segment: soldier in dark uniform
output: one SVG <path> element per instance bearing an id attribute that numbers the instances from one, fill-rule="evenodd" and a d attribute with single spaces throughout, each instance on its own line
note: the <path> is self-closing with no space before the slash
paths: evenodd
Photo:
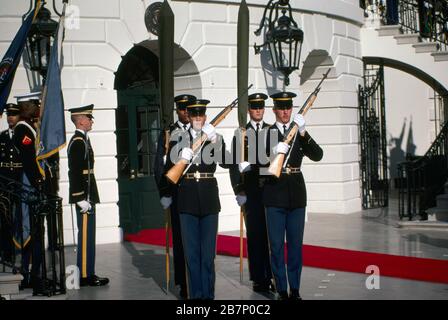
<path id="1" fill-rule="evenodd" d="M 181 159 L 190 162 L 193 158 L 193 151 L 190 144 L 204 133 L 208 136 L 199 156 L 194 159 L 193 163 L 181 180 L 177 188 L 177 209 L 179 213 L 187 271 L 188 295 L 190 299 L 214 299 L 215 277 L 214 261 L 216 250 L 216 241 L 218 226 L 218 216 L 220 209 L 218 186 L 214 173 L 218 162 L 223 167 L 229 167 L 223 163 L 225 150 L 225 146 L 221 136 L 217 135 L 214 127 L 210 124 L 205 124 L 206 118 L 206 107 L 209 101 L 200 99 L 190 103 L 187 107 L 191 126 L 187 133 L 189 139 L 183 139 L 179 142 L 171 141 L 167 159 L 166 172 L 178 161 L 174 156 L 179 154 Z"/>
<path id="2" fill-rule="evenodd" d="M 176 104 L 176 112 L 179 120 L 170 125 L 168 131 L 163 131 L 159 138 L 157 156 L 155 163 L 155 175 L 161 198 L 161 204 L 164 210 L 170 207 L 170 214 L 172 231 L 173 245 L 174 272 L 175 284 L 180 286 L 180 296 L 185 299 L 187 296 L 187 290 L 185 268 L 185 261 L 183 249 L 181 231 L 180 227 L 179 214 L 177 208 L 177 188 L 173 188 L 172 195 L 166 197 L 162 195 L 167 194 L 166 188 L 172 188 L 163 174 L 166 161 L 167 151 L 167 146 L 170 140 L 177 141 L 182 135 L 182 133 L 190 129 L 190 123 L 187 111 L 187 104 L 191 101 L 196 101 L 196 96 L 184 94 L 175 97 L 174 100 Z"/>
<path id="3" fill-rule="evenodd" d="M 22 174 L 20 180 L 23 184 L 32 186 L 37 190 L 41 191 L 43 180 L 36 161 L 36 150 L 35 146 L 36 134 L 36 120 L 39 116 L 40 100 L 40 92 L 33 93 L 22 95 L 16 97 L 20 112 L 20 120 L 14 128 L 13 141 L 18 152 L 23 166 Z M 42 249 L 41 244 L 43 236 L 36 224 L 35 216 L 31 209 L 26 203 L 22 202 L 21 207 L 15 220 L 15 236 L 14 241 L 17 247 L 22 250 L 22 270 L 24 278 L 22 282 L 22 288 L 31 287 L 38 291 L 41 285 L 40 278 L 40 269 L 42 261 Z M 31 278 L 29 276 L 29 264 L 32 256 Z"/>
<path id="4" fill-rule="evenodd" d="M 320 161 L 323 156 L 323 151 L 305 129 L 305 121 L 302 115 L 296 114 L 293 120 L 298 126 L 297 138 L 292 146 L 282 142 L 291 125 L 292 104 L 292 98 L 296 96 L 293 92 L 281 92 L 270 96 L 274 102 L 274 111 L 276 118 L 276 123 L 269 128 L 266 144 L 266 152 L 272 158 L 279 153 L 286 154 L 290 151 L 290 156 L 279 178 L 271 176 L 265 183 L 263 198 L 266 209 L 266 218 L 271 256 L 271 264 L 276 286 L 280 299 L 288 299 L 287 291 L 289 282 L 290 292 L 289 299 L 300 299 L 299 289 L 302 266 L 302 248 L 305 219 L 305 210 L 307 201 L 305 184 L 301 169 L 302 160 L 305 155 L 313 161 Z M 286 268 L 284 256 L 284 245 L 285 233 L 287 242 L 288 254 Z"/>
<path id="5" fill-rule="evenodd" d="M 268 96 L 262 93 L 254 93 L 248 97 L 249 101 L 249 110 L 250 120 L 246 125 L 245 154 L 245 161 L 240 163 L 238 158 L 235 163 L 239 163 L 238 167 L 232 166 L 230 171 L 232 184 L 236 197 L 238 205 L 245 206 L 244 214 L 245 220 L 248 251 L 248 257 L 250 278 L 253 282 L 253 290 L 257 292 L 269 292 L 272 288 L 272 274 L 270 264 L 269 250 L 265 218 L 265 209 L 263 205 L 262 192 L 264 177 L 259 174 L 260 166 L 266 163 L 266 159 L 261 163 L 259 147 L 264 144 L 266 136 L 266 132 L 270 125 L 263 121 L 265 102 Z M 237 137 L 235 137 L 232 149 L 235 154 L 239 154 L 234 146 L 238 146 L 240 142 L 236 142 Z"/>
<path id="6" fill-rule="evenodd" d="M 7 115 L 8 128 L 0 133 L 0 175 L 4 177 L 15 181 L 19 181 L 21 175 L 22 165 L 18 152 L 14 145 L 13 140 L 14 128 L 19 120 L 19 109 L 17 105 L 12 103 L 6 105 L 5 108 Z M 12 262 L 14 252 L 13 235 L 13 229 L 12 224 L 14 213 L 17 208 L 18 203 L 11 203 L 8 208 L 12 210 L 2 210 L 0 213 L 0 224 L 1 228 L 0 233 L 0 255 L 3 261 Z"/>
<path id="7" fill-rule="evenodd" d="M 83 107 L 73 108 L 69 110 L 71 113 L 71 119 L 75 126 L 76 130 L 68 145 L 69 189 L 69 202 L 76 205 L 78 233 L 77 265 L 81 273 L 80 286 L 102 286 L 109 283 L 109 279 L 98 277 L 95 273 L 95 244 L 96 224 L 95 205 L 100 202 L 94 172 L 94 155 L 88 135 L 88 132 L 92 129 L 93 119 L 93 105 L 88 105 Z"/>

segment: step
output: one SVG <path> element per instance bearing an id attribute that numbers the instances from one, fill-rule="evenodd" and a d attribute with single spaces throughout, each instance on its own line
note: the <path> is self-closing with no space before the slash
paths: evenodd
<path id="1" fill-rule="evenodd" d="M 388 26 L 382 26 L 379 28 L 374 30 L 378 31 L 379 36 L 393 36 L 400 35 L 402 32 L 401 26 L 399 25 L 392 25 Z"/>
<path id="2" fill-rule="evenodd" d="M 19 286 L 23 278 L 23 276 L 19 274 L 5 273 L 0 273 L 0 295 L 4 295 L 8 296 L 16 294 L 20 293 L 19 292 Z"/>
<path id="3" fill-rule="evenodd" d="M 439 52 L 435 52 L 431 54 L 434 58 L 434 61 L 438 62 L 439 61 L 448 61 L 448 51 L 441 51 Z"/>
<path id="4" fill-rule="evenodd" d="M 438 43 L 434 42 L 421 42 L 423 43 L 418 43 L 413 45 L 413 46 L 415 49 L 416 53 L 422 53 L 437 52 L 437 51 L 439 47 Z"/>
<path id="5" fill-rule="evenodd" d="M 448 231 L 448 222 L 432 221 L 401 221 L 397 223 L 397 227 L 399 228 L 406 229 L 420 229 L 429 230 L 444 231 Z"/>
<path id="6" fill-rule="evenodd" d="M 394 36 L 394 37 L 397 41 L 397 44 L 416 44 L 421 42 L 421 39 L 419 34 L 415 33 L 416 34 L 402 34 Z"/>
<path id="7" fill-rule="evenodd" d="M 448 210 L 447 208 L 439 207 L 434 207 L 426 210 L 426 213 L 429 215 L 433 215 L 434 213 L 436 221 L 448 222 Z"/>

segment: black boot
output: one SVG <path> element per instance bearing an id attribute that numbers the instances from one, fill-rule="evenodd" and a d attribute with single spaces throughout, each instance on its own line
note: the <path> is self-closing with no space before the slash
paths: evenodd
<path id="1" fill-rule="evenodd" d="M 291 289 L 290 296 L 289 295 L 289 300 L 298 301 L 298 300 L 302 300 L 301 295 L 300 297 L 299 290 L 297 289 Z"/>
<path id="2" fill-rule="evenodd" d="M 278 300 L 283 300 L 285 301 L 289 299 L 287 291 L 280 291 L 279 290 L 278 295 L 279 293 Z"/>
<path id="3" fill-rule="evenodd" d="M 186 286 L 187 285 L 181 285 L 180 287 L 180 291 L 179 293 L 181 298 L 185 300 L 188 299 L 188 292 Z"/>

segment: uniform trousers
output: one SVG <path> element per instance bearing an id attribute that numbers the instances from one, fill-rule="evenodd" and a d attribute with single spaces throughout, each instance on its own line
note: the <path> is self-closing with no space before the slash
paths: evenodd
<path id="1" fill-rule="evenodd" d="M 251 192 L 247 194 L 247 201 L 245 205 L 245 216 L 248 257 L 250 279 L 257 284 L 267 285 L 271 282 L 272 274 L 270 262 L 267 231 L 266 227 L 265 210 L 263 205 L 260 191 L 259 195 Z"/>
<path id="2" fill-rule="evenodd" d="M 275 207 L 266 207 L 266 220 L 269 240 L 271 259 L 271 266 L 276 286 L 277 292 L 286 291 L 289 283 L 290 289 L 300 289 L 300 281 L 302 269 L 302 249 L 305 220 L 305 208 L 298 208 L 290 209 Z M 287 245 L 287 265 L 285 265 L 285 255 L 284 248 L 285 234 Z"/>
<path id="3" fill-rule="evenodd" d="M 175 284 L 184 287 L 186 286 L 185 261 L 182 241 L 181 228 L 179 214 L 177 208 L 177 200 L 176 196 L 177 195 L 173 196 L 173 201 L 170 212 L 172 233 L 173 245 L 174 274 L 175 278 Z"/>
<path id="4" fill-rule="evenodd" d="M 77 262 L 77 265 L 80 271 L 81 278 L 86 278 L 95 275 L 95 263 L 96 223 L 96 219 L 95 208 L 94 204 L 89 212 L 90 213 L 81 213 L 80 207 L 76 205 L 76 209 L 78 230 Z"/>
<path id="5" fill-rule="evenodd" d="M 215 283 L 215 270 L 214 261 L 216 254 L 216 242 L 218 226 L 218 214 L 211 214 L 200 217 L 183 212 L 179 214 L 181 226 L 182 238 L 187 270 L 187 282 L 189 299 L 214 299 Z"/>

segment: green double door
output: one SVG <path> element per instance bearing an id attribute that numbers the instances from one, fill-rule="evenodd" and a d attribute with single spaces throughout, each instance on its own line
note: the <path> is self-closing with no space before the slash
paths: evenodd
<path id="1" fill-rule="evenodd" d="M 118 171 L 119 203 L 120 226 L 125 233 L 134 233 L 144 229 L 163 227 L 163 213 L 159 201 L 159 195 L 154 176 L 154 161 L 156 157 L 158 139 L 160 132 L 160 114 L 159 89 L 150 83 L 118 91 L 118 106 L 116 110 L 117 163 Z"/>

